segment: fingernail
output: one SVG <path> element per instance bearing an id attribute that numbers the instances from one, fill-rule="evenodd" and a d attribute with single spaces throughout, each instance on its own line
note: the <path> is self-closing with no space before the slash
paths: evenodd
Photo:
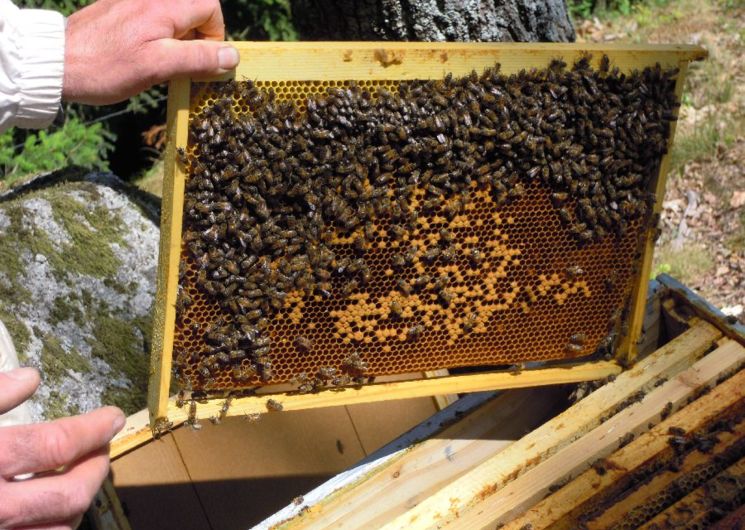
<path id="1" fill-rule="evenodd" d="M 113 423 L 113 426 L 112 437 L 118 433 L 124 426 L 126 422 L 126 418 L 123 415 L 119 414 L 116 418 Z"/>
<path id="2" fill-rule="evenodd" d="M 235 68 L 238 64 L 240 60 L 239 54 L 236 48 L 229 46 L 219 48 L 218 53 L 218 61 L 220 69 L 229 70 Z"/>
<path id="3" fill-rule="evenodd" d="M 19 381 L 28 381 L 36 377 L 36 370 L 32 368 L 18 368 L 4 373 L 10 378 Z"/>

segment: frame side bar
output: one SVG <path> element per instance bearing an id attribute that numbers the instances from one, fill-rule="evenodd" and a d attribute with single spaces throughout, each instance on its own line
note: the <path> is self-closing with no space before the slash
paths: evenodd
<path id="1" fill-rule="evenodd" d="M 172 272 L 178 270 L 180 257 L 185 175 L 177 163 L 176 147 L 186 147 L 188 136 L 190 81 L 186 79 L 171 81 L 169 88 L 167 131 L 169 140 L 166 153 L 161 220 L 161 235 L 157 282 L 156 305 L 154 314 L 152 347 L 148 391 L 148 404 L 151 426 L 155 425 L 156 419 L 167 417 L 171 373 L 178 275 Z"/>
<path id="2" fill-rule="evenodd" d="M 641 336 L 647 296 L 648 282 L 651 275 L 656 239 L 656 226 L 644 233 L 643 254 L 640 268 L 632 294 L 632 302 L 629 319 L 629 332 L 622 340 L 622 344 L 619 350 L 621 355 L 625 357 L 621 360 L 628 364 L 634 363 L 638 355 L 638 341 Z M 667 152 L 662 158 L 658 175 L 653 187 L 656 200 L 651 214 L 653 219 L 659 219 L 666 187 L 667 177 L 670 169 L 672 148 L 677 124 L 679 108 L 676 112 L 676 120 L 672 122 L 668 141 Z M 677 101 L 681 100 L 686 78 L 688 63 L 681 60 L 679 64 L 679 72 L 676 80 L 675 94 Z"/>

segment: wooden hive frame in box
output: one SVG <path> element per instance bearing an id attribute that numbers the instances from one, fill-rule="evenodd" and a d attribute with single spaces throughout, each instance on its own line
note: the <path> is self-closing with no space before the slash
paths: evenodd
<path id="1" fill-rule="evenodd" d="M 313 81 L 349 81 L 379 83 L 423 79 L 439 79 L 448 74 L 459 77 L 500 64 L 502 74 L 513 74 L 525 69 L 544 68 L 558 57 L 570 65 L 590 53 L 595 68 L 606 54 L 612 65 L 627 73 L 657 64 L 666 69 L 679 68 L 674 91 L 678 101 L 682 93 L 688 62 L 704 58 L 706 54 L 700 47 L 667 45 L 516 44 L 390 43 L 235 43 L 241 54 L 241 63 L 235 72 L 220 80 L 255 80 L 279 84 Z M 616 360 L 585 362 L 523 370 L 518 373 L 499 371 L 462 375 L 447 375 L 428 379 L 372 384 L 318 391 L 308 394 L 276 392 L 233 399 L 227 414 L 238 415 L 265 412 L 269 398 L 279 402 L 285 410 L 292 410 L 422 396 L 441 395 L 490 389 L 524 387 L 599 379 L 622 371 L 619 361 L 632 362 L 636 355 L 636 339 L 640 334 L 654 246 L 654 229 L 642 232 L 638 265 L 632 277 L 627 321 L 628 329 L 616 351 Z M 173 81 L 169 89 L 168 120 L 169 145 L 166 156 L 158 287 L 148 405 L 152 428 L 186 421 L 189 413 L 169 396 L 175 332 L 186 174 L 177 159 L 178 150 L 188 148 L 190 112 L 193 104 L 192 79 Z M 658 197 L 653 213 L 659 212 L 669 163 L 669 148 L 649 189 Z M 196 418 L 219 416 L 226 401 L 222 399 L 206 399 L 198 408 Z M 673 121 L 669 139 L 672 143 L 675 125 Z"/>

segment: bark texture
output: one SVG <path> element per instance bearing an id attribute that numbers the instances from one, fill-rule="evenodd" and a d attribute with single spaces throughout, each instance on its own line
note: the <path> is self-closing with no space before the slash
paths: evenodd
<path id="1" fill-rule="evenodd" d="M 303 40 L 371 40 L 422 41 L 468 41 L 563 42 L 575 40 L 575 32 L 570 18 L 565 0 L 292 0 L 293 20 Z"/>

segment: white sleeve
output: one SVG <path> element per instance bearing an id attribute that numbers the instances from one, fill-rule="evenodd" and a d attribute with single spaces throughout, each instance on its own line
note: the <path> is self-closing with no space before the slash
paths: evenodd
<path id="1" fill-rule="evenodd" d="M 65 24 L 64 17 L 59 13 L 52 11 L 18 8 L 8 0 L 0 0 L 0 132 L 12 126 L 27 128 L 42 128 L 51 124 L 58 111 L 61 98 L 63 76 Z"/>

